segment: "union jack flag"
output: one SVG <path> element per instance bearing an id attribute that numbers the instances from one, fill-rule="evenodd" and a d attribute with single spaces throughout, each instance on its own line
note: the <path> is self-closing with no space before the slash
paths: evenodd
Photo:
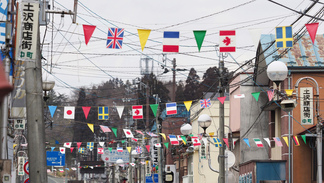
<path id="1" fill-rule="evenodd" d="M 141 146 L 137 146 L 135 149 L 138 154 L 141 154 L 142 153 L 142 149 Z"/>
<path id="2" fill-rule="evenodd" d="M 124 28 L 109 28 L 108 31 L 107 42 L 106 47 L 108 48 L 117 49 L 121 49 L 122 47 L 124 31 Z"/>
<path id="3" fill-rule="evenodd" d="M 206 108 L 211 106 L 211 101 L 209 97 L 208 99 L 204 99 L 200 100 L 201 108 Z"/>

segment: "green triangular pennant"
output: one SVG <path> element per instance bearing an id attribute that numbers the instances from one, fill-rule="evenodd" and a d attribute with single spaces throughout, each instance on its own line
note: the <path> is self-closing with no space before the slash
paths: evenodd
<path id="1" fill-rule="evenodd" d="M 253 92 L 255 93 L 251 93 L 256 100 L 257 101 L 258 101 L 260 94 L 260 92 Z"/>
<path id="2" fill-rule="evenodd" d="M 155 117 L 156 117 L 156 115 L 158 107 L 159 104 L 151 104 L 150 106 L 153 112 Z"/>
<path id="3" fill-rule="evenodd" d="M 305 144 L 306 144 L 306 135 L 301 135 L 302 138 Z"/>
<path id="4" fill-rule="evenodd" d="M 195 136 L 193 134 L 189 134 L 190 138 L 191 137 Z"/>
<path id="5" fill-rule="evenodd" d="M 205 37 L 206 31 L 204 30 L 195 30 L 197 31 L 193 31 L 195 37 L 199 52 L 200 52 L 201 47 Z"/>
<path id="6" fill-rule="evenodd" d="M 111 127 L 111 129 L 117 138 L 117 128 L 115 127 Z"/>
<path id="7" fill-rule="evenodd" d="M 185 136 L 182 135 L 181 137 L 184 143 L 185 146 L 187 142 L 187 141 Z"/>
<path id="8" fill-rule="evenodd" d="M 123 143 L 125 143 L 125 140 L 120 141 Z"/>
<path id="9" fill-rule="evenodd" d="M 108 149 L 111 153 L 112 151 L 112 147 L 108 147 Z"/>
<path id="10" fill-rule="evenodd" d="M 169 143 L 167 142 L 164 143 L 164 144 L 167 149 L 168 149 L 168 147 Z"/>

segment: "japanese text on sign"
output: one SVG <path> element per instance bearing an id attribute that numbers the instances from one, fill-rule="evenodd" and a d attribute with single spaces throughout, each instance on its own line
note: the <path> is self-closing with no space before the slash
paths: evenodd
<path id="1" fill-rule="evenodd" d="M 21 40 L 19 48 L 20 48 L 19 55 L 18 55 L 21 59 L 22 60 L 31 61 L 35 61 L 36 57 L 36 52 L 38 29 L 38 23 L 39 17 L 38 19 L 39 9 L 39 3 L 22 2 L 20 8 L 21 6 Z"/>
<path id="2" fill-rule="evenodd" d="M 300 89 L 300 97 L 301 115 L 301 124 L 304 125 L 313 125 L 313 88 L 311 87 L 303 87 L 301 88 Z"/>

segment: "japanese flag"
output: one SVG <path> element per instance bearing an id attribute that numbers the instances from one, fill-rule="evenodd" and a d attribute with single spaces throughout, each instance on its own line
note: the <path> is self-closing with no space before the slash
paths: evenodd
<path id="1" fill-rule="evenodd" d="M 67 148 L 71 148 L 71 142 L 65 142 L 63 146 Z"/>
<path id="2" fill-rule="evenodd" d="M 75 113 L 75 107 L 64 107 L 64 119 L 74 119 Z"/>
<path id="3" fill-rule="evenodd" d="M 97 150 L 98 154 L 103 154 L 104 153 L 103 148 L 99 148 L 97 149 L 98 151 Z"/>
<path id="4" fill-rule="evenodd" d="M 65 154 L 65 147 L 60 147 L 60 152 L 61 154 Z"/>
<path id="5" fill-rule="evenodd" d="M 126 136 L 126 138 L 134 138 L 133 134 L 132 134 L 131 130 L 127 129 L 123 129 L 124 132 Z"/>
<path id="6" fill-rule="evenodd" d="M 155 147 L 161 147 L 161 144 L 160 143 L 156 143 L 155 145 L 154 143 Z"/>

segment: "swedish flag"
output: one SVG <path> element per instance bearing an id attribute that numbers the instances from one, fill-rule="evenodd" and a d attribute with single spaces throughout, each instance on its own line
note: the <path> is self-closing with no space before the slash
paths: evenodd
<path id="1" fill-rule="evenodd" d="M 292 26 L 286 26 L 282 27 L 276 27 L 276 47 L 279 48 L 289 48 L 293 47 L 293 39 Z"/>
<path id="2" fill-rule="evenodd" d="M 82 154 L 83 154 L 85 150 L 82 146 L 81 148 L 79 148 L 78 152 Z"/>
<path id="3" fill-rule="evenodd" d="M 109 107 L 98 107 L 98 120 L 108 120 L 109 115 L 108 108 Z"/>
<path id="4" fill-rule="evenodd" d="M 94 142 L 87 142 L 87 148 L 91 150 L 94 148 Z"/>
<path id="5" fill-rule="evenodd" d="M 213 138 L 215 146 L 218 147 L 222 147 L 222 143 L 219 138 Z"/>

